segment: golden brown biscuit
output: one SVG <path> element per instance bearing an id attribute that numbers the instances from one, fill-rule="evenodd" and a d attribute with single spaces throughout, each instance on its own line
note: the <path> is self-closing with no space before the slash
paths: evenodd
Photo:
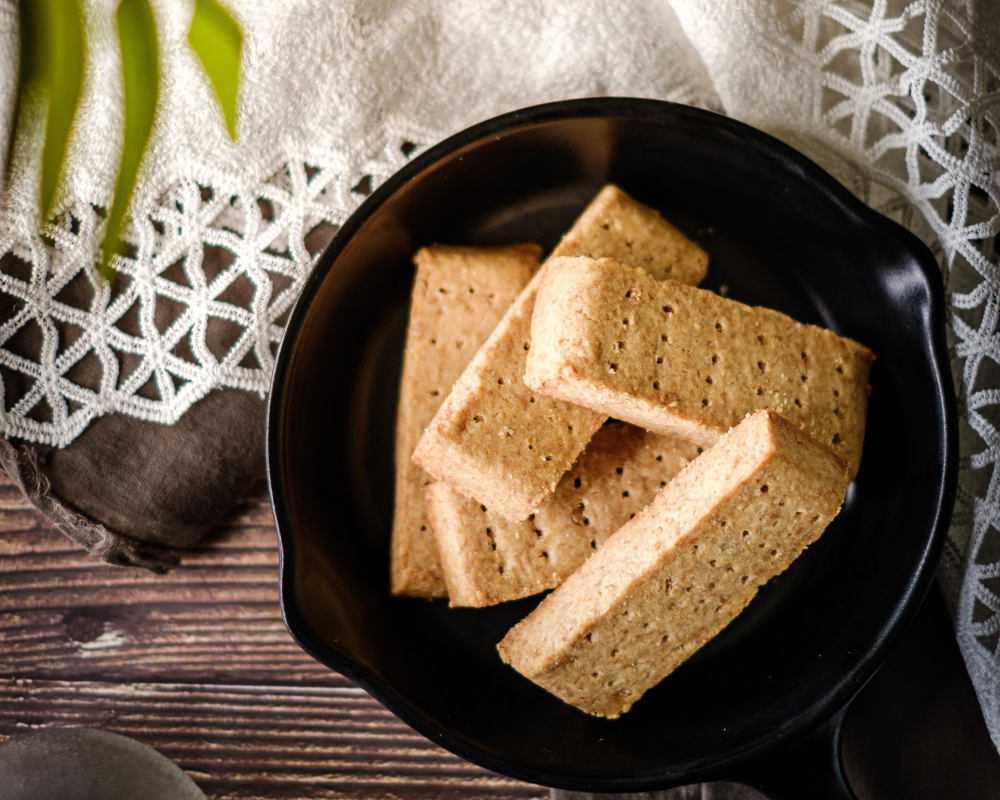
<path id="1" fill-rule="evenodd" d="M 531 344 L 531 319 L 535 304 L 535 295 L 543 267 L 511 308 L 467 368 L 421 438 L 413 457 L 416 464 L 466 497 L 476 499 L 514 524 L 524 520 L 554 489 L 561 478 L 608 416 L 533 391 L 524 384 L 525 363 Z M 672 277 L 695 283 L 704 277 L 708 255 L 652 210 L 636 202 L 615 187 L 605 187 L 554 250 L 553 257 L 586 249 L 595 253 L 614 252 L 658 278 Z"/>
<path id="2" fill-rule="evenodd" d="M 707 272 L 708 254 L 652 209 L 636 201 L 616 186 L 608 184 L 598 193 L 570 231 L 565 235 L 552 255 L 565 257 L 586 256 L 596 259 L 610 257 L 632 266 L 641 267 L 659 280 L 671 279 L 692 285 L 699 284 Z"/>
<path id="3" fill-rule="evenodd" d="M 391 585 L 393 594 L 427 597 L 446 595 L 437 549 L 424 509 L 421 488 L 432 479 L 410 461 L 417 441 L 457 378 L 537 268 L 542 253 L 536 245 L 519 245 L 500 248 L 477 248 L 438 246 L 423 248 L 414 256 L 417 268 L 412 297 L 396 429 L 396 486 L 391 551 Z"/>
<path id="4" fill-rule="evenodd" d="M 670 433 L 709 446 L 747 414 L 765 408 L 775 409 L 846 460 L 852 480 L 859 466 L 864 436 L 870 371 L 875 356 L 864 346 L 819 327 L 801 324 L 774 310 L 751 307 L 675 281 L 656 281 L 648 273 L 610 259 L 549 259 L 532 323 L 533 344 L 524 381 L 532 389 L 662 433 Z"/>
<path id="5" fill-rule="evenodd" d="M 482 607 L 526 596 L 558 586 L 616 530 L 646 506 L 660 490 L 699 452 L 696 444 L 648 432 L 619 422 L 601 427 L 573 466 L 564 474 L 555 491 L 524 522 L 512 524 L 477 501 L 463 497 L 440 480 L 424 488 L 425 505 L 438 546 L 451 605 Z"/>
<path id="6" fill-rule="evenodd" d="M 505 662 L 564 701 L 592 715 L 614 718 L 628 711 L 639 698 L 720 631 L 746 607 L 762 584 L 783 571 L 819 535 L 839 512 L 848 484 L 845 465 L 838 457 L 775 412 L 763 410 L 746 419 L 681 471 L 645 510 L 615 533 L 602 548 L 502 639 L 497 649 Z"/>

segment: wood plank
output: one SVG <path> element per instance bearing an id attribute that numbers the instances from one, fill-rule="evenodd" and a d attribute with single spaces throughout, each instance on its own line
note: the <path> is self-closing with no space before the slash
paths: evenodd
<path id="1" fill-rule="evenodd" d="M 264 484 L 259 484 L 249 498 L 236 506 L 223 525 L 182 556 L 181 566 L 162 576 L 144 570 L 113 567 L 93 560 L 32 510 L 21 508 L 27 501 L 4 479 L 0 493 L 0 597 L 0 676 L 27 678 L 139 681 L 334 684 L 340 677 L 308 657 L 291 639 L 281 618 L 277 592 L 277 541 Z"/>
<path id="2" fill-rule="evenodd" d="M 361 690 L 340 677 L 339 687 L 266 687 L 222 685 L 40 681 L 0 679 L 0 738 L 51 725 L 82 725 L 124 734 L 151 746 L 184 768 L 212 798 L 389 798 L 542 798 L 548 790 L 491 773 L 453 756 L 410 729 Z"/>
<path id="3" fill-rule="evenodd" d="M 263 482 L 204 540 L 182 556 L 181 565 L 164 576 L 95 562 L 36 512 L 0 472 L 0 739 L 41 727 L 71 725 L 105 728 L 146 742 L 185 768 L 213 800 L 316 798 L 412 798 L 527 799 L 547 796 L 546 789 L 510 780 L 462 761 L 413 731 L 347 679 L 315 662 L 294 643 L 281 618 L 277 592 L 277 539 Z"/>

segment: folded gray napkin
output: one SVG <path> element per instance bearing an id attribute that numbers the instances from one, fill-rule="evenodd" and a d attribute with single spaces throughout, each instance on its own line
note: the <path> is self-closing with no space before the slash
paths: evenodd
<path id="1" fill-rule="evenodd" d="M 63 532 L 95 556 L 115 565 L 143 567 L 161 573 L 178 563 L 179 552 L 197 542 L 263 474 L 265 400 L 260 395 L 236 389 L 216 389 L 194 404 L 174 425 L 166 426 L 115 413 L 95 419 L 72 443 L 62 449 L 0 438 L 0 464 L 31 502 Z M 42 342 L 38 327 L 4 347 L 29 359 L 36 357 Z M 68 284 L 63 300 L 82 308 L 91 302 L 93 290 L 86 281 Z M 101 367 L 97 360 L 81 360 L 72 378 L 82 385 L 98 385 Z M 232 344 L 225 328 L 209 328 L 205 342 L 212 352 L 225 352 Z M 231 256 L 220 248 L 206 248 L 204 268 L 209 275 L 222 269 Z M 337 229 L 327 225 L 316 230 L 310 245 L 315 253 L 326 247 Z M 8 370 L 3 390 L 16 396 L 27 390 L 16 383 L 25 377 Z M 13 298 L 0 292 L 0 322 L 16 313 Z M 247 283 L 238 297 L 235 289 L 228 302 L 250 304 L 253 287 Z M 8 254 L 0 265 L 4 271 L 17 270 L 16 258 Z M 165 306 L 156 305 L 156 316 L 169 313 Z M 125 362 L 120 367 L 120 380 L 129 367 Z M 120 324 L 138 326 L 135 319 Z"/>

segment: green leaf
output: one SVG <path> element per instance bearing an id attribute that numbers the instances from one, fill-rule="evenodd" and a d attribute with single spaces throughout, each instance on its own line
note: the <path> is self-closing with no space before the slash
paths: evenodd
<path id="1" fill-rule="evenodd" d="M 125 220 L 125 216 L 145 149 L 153 126 L 158 97 L 159 81 L 158 48 L 154 18 L 148 0 L 122 0 L 117 11 L 118 32 L 123 66 L 125 123 L 123 152 L 113 203 L 110 211 L 102 249 L 104 254 L 99 270 L 100 275 L 109 281 L 115 276 L 110 263 L 111 256 L 120 248 L 120 236 Z"/>
<path id="2" fill-rule="evenodd" d="M 237 99 L 242 41 L 242 33 L 239 26 L 227 11 L 215 0 L 197 0 L 188 38 L 190 44 L 199 57 L 216 93 L 222 107 L 230 137 L 236 140 Z"/>
<path id="3" fill-rule="evenodd" d="M 50 100 L 42 174 L 42 209 L 46 218 L 51 211 L 71 129 L 81 92 L 84 66 L 84 44 L 80 9 L 76 0 L 47 0 L 42 4 L 47 7 L 48 37 L 50 48 L 48 61 Z"/>
<path id="4" fill-rule="evenodd" d="M 37 89 L 47 98 L 48 106 L 42 162 L 40 203 L 42 220 L 48 219 L 51 213 L 81 92 L 84 66 L 84 42 L 81 12 L 77 0 L 22 0 L 20 4 L 21 51 L 18 89 L 20 100 L 18 111 L 19 118 L 25 111 L 24 100 Z"/>

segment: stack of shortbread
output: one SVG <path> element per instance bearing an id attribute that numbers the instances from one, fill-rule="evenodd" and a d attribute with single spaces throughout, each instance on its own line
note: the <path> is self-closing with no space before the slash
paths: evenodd
<path id="1" fill-rule="evenodd" d="M 417 597 L 449 596 L 452 606 L 486 606 L 557 588 L 497 646 L 504 661 L 566 702 L 597 716 L 617 717 L 735 617 L 769 579 L 784 570 L 834 519 L 860 463 L 873 354 L 862 345 L 768 309 L 752 308 L 695 287 L 705 277 L 709 256 L 671 224 L 612 185 L 597 196 L 542 266 L 534 244 L 495 248 L 429 247 L 418 252 L 397 425 L 397 476 L 391 559 L 392 593 Z"/>

